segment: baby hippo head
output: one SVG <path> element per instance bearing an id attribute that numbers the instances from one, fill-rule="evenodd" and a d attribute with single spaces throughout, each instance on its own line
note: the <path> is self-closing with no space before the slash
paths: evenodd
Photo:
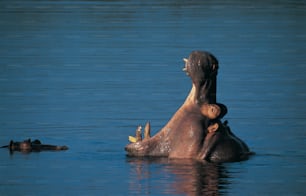
<path id="1" fill-rule="evenodd" d="M 225 116 L 227 112 L 227 107 L 223 104 L 217 103 L 215 104 L 202 104 L 200 108 L 201 114 L 206 117 L 212 120 L 215 119 L 220 119 L 224 116 Z"/>

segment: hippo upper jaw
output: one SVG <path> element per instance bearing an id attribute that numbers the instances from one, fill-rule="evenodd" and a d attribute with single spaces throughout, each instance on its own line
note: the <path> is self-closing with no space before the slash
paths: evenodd
<path id="1" fill-rule="evenodd" d="M 216 78 L 218 71 L 218 60 L 211 54 L 207 52 L 201 51 L 193 51 L 188 58 L 189 59 L 184 58 L 185 65 L 183 69 L 186 73 L 191 79 L 193 84 L 196 88 L 195 95 L 195 99 L 196 103 L 200 104 L 205 103 L 216 103 Z"/>

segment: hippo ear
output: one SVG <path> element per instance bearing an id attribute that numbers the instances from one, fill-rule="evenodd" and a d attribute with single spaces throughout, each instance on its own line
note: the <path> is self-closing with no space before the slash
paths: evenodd
<path id="1" fill-rule="evenodd" d="M 228 112 L 227 108 L 224 104 L 218 103 L 215 104 L 218 105 L 221 111 L 219 116 L 217 117 L 220 119 L 224 117 L 227 113 Z"/>
<path id="2" fill-rule="evenodd" d="M 11 150 L 14 150 L 14 142 L 15 141 L 11 140 L 9 146 L 10 151 Z"/>
<path id="3" fill-rule="evenodd" d="M 217 123 L 213 123 L 215 124 L 210 125 L 207 129 L 209 133 L 216 132 L 218 130 L 219 126 L 219 124 Z"/>

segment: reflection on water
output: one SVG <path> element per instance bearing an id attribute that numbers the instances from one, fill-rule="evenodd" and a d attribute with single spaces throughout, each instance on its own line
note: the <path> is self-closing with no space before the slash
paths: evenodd
<path id="1" fill-rule="evenodd" d="M 149 194 L 147 193 L 154 194 L 185 195 L 220 195 L 221 193 L 225 193 L 229 185 L 228 176 L 225 166 L 209 163 L 204 163 L 186 159 L 181 160 L 162 158 L 128 158 L 127 160 L 130 165 L 130 189 L 133 194 L 142 195 Z M 155 185 L 154 180 L 162 182 Z M 158 166 L 162 165 L 162 167 Z"/>
<path id="2" fill-rule="evenodd" d="M 302 195 L 306 193 L 305 159 L 306 95 L 305 90 L 306 52 L 306 5 L 304 1 L 273 0 L 248 2 L 239 0 L 229 1 L 161 1 L 118 0 L 114 1 L 25 1 L 1 0 L 0 5 L 0 146 L 8 144 L 10 140 L 39 139 L 44 143 L 69 146 L 69 150 L 64 152 L 16 153 L 12 155 L 5 149 L 0 149 L 0 195 L 158 195 L 196 195 L 213 193 L 236 195 L 281 195 L 285 194 Z M 182 59 L 195 49 L 210 50 L 219 60 L 217 101 L 226 104 L 230 112 L 225 116 L 235 134 L 244 140 L 256 154 L 249 161 L 218 165 L 202 164 L 190 161 L 139 159 L 126 158 L 123 147 L 128 143 L 127 136 L 133 134 L 136 126 L 150 120 L 153 134 L 161 128 L 182 103 L 190 88 L 190 80 L 181 70 L 183 66 Z"/>

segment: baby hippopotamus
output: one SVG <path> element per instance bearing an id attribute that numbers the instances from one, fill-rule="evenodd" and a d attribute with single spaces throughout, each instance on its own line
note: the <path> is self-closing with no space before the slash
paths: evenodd
<path id="1" fill-rule="evenodd" d="M 28 139 L 21 142 L 14 142 L 12 139 L 9 144 L 9 145 L 2 146 L 1 148 L 7 148 L 11 151 L 10 152 L 18 151 L 23 152 L 32 152 L 49 151 L 53 151 L 68 150 L 68 147 L 66 146 L 61 146 L 45 144 L 42 144 L 40 140 L 37 140 L 31 141 L 31 139 Z"/>
<path id="2" fill-rule="evenodd" d="M 253 152 L 250 152 L 248 146 L 239 138 L 235 136 L 228 125 L 228 121 L 223 122 L 223 124 L 220 120 L 216 120 L 210 123 L 212 124 L 207 128 L 207 133 L 204 141 L 204 145 L 201 152 L 199 154 L 198 159 L 204 160 L 212 162 L 232 162 L 244 160 L 248 159 L 248 156 L 254 154 Z"/>

